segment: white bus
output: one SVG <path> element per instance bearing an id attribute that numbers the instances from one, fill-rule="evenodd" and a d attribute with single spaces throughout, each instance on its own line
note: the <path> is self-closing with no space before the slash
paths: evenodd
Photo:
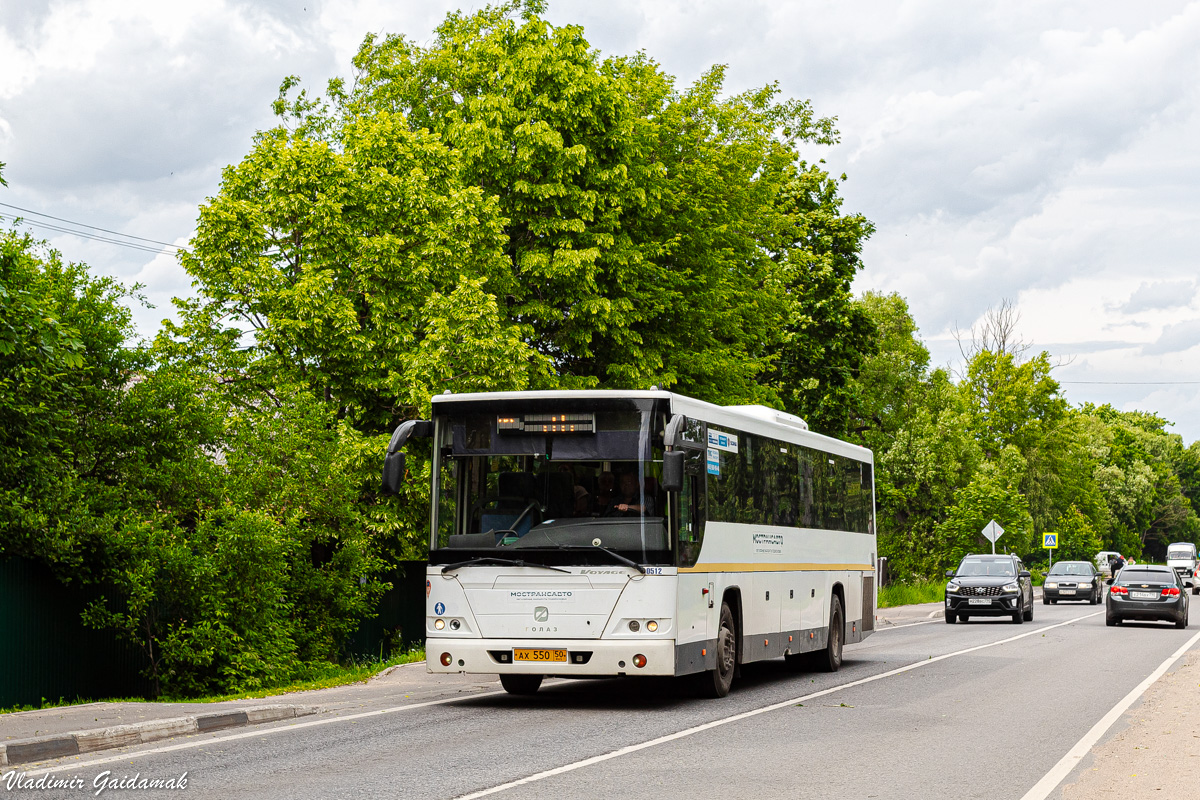
<path id="1" fill-rule="evenodd" d="M 876 545 L 871 451 L 811 432 L 800 418 L 760 406 L 718 406 L 663 391 L 606 391 L 596 390 L 450 394 L 434 397 L 431 421 L 405 421 L 392 436 L 383 470 L 384 491 L 396 491 L 404 475 L 404 446 L 412 437 L 433 438 L 431 539 L 427 583 L 426 649 L 429 672 L 499 674 L 507 692 L 535 693 L 545 676 L 694 676 L 703 694 L 727 695 L 738 665 L 773 658 L 814 662 L 826 671 L 840 668 L 843 643 L 859 641 L 874 630 Z"/>

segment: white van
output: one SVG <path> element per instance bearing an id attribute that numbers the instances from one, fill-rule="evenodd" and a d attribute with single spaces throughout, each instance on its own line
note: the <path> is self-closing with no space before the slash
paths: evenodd
<path id="1" fill-rule="evenodd" d="M 1095 566 L 1104 578 L 1111 577 L 1111 569 L 1110 562 L 1120 554 L 1116 551 L 1101 551 L 1095 557 Z"/>
<path id="2" fill-rule="evenodd" d="M 1200 586 L 1194 577 L 1198 562 L 1196 545 L 1189 542 L 1178 542 L 1168 545 L 1166 559 L 1167 566 L 1173 568 L 1185 585 L 1191 588 L 1193 594 L 1200 594 Z"/>

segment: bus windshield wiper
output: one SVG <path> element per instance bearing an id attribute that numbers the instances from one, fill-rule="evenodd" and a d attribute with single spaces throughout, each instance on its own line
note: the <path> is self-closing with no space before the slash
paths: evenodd
<path id="1" fill-rule="evenodd" d="M 443 566 L 441 570 L 443 574 L 466 566 L 482 564 L 509 565 L 520 567 L 537 567 L 572 574 L 569 570 L 548 565 L 530 562 L 518 559 L 508 559 L 488 556 L 484 556 Z"/>
<path id="2" fill-rule="evenodd" d="M 644 566 L 615 551 L 600 545 L 556 545 L 555 548 L 561 550 L 587 551 L 598 550 L 603 552 L 612 558 L 620 562 L 636 569 L 642 574 L 646 575 L 646 570 Z"/>

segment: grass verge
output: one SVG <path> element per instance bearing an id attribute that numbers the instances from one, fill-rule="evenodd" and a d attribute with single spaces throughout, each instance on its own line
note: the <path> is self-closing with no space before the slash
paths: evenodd
<path id="1" fill-rule="evenodd" d="M 393 666 L 425 660 L 424 648 L 412 650 L 385 660 L 372 660 L 346 665 L 336 665 L 332 664 L 313 677 L 283 685 L 236 693 L 189 698 L 161 698 L 165 702 L 209 703 L 243 699 L 264 698 L 288 693 L 315 690 L 365 682 L 383 670 Z"/>
<path id="2" fill-rule="evenodd" d="M 933 583 L 914 583 L 913 584 L 897 583 L 881 588 L 878 592 L 878 608 L 884 608 L 923 603 L 942 602 L 945 598 L 945 582 Z"/>
<path id="3" fill-rule="evenodd" d="M 389 659 L 364 661 L 345 665 L 330 664 L 306 679 L 282 685 L 235 693 L 197 697 L 160 697 L 158 702 L 210 703 L 241 699 L 264 698 L 293 692 L 308 691 L 364 682 L 385 669 L 402 664 L 424 661 L 425 657 L 424 649 L 414 649 Z M 55 701 L 42 698 L 41 704 L 0 707 L 0 714 L 86 704 L 96 702 L 149 702 L 144 698 L 138 697 L 93 699 L 77 697 L 69 700 L 61 697 Z"/>

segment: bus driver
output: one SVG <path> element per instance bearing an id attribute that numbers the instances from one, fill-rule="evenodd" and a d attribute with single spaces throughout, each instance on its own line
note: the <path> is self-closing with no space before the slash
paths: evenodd
<path id="1" fill-rule="evenodd" d="M 637 476 L 632 472 L 623 472 L 620 477 L 620 488 L 609 505 L 605 512 L 605 516 L 629 515 L 636 516 L 644 512 L 644 516 L 652 516 L 654 512 L 653 497 L 641 497 Z"/>

